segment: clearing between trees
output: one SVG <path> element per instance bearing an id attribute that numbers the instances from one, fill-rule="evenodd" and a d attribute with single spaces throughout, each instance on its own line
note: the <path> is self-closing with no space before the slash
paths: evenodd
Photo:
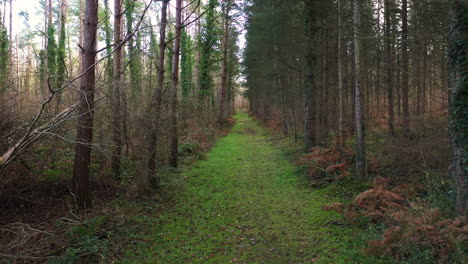
<path id="1" fill-rule="evenodd" d="M 133 220 L 140 224 L 139 233 L 134 235 L 135 241 L 139 241 L 136 248 L 127 252 L 124 259 L 124 263 L 316 263 L 348 263 L 364 261 L 356 249 L 351 249 L 353 238 L 359 231 L 348 226 L 337 213 L 321 210 L 322 206 L 335 199 L 326 189 L 313 190 L 302 181 L 297 168 L 276 148 L 267 142 L 263 129 L 244 113 L 235 115 L 237 121 L 230 134 L 219 141 L 206 158 L 185 169 L 178 176 L 185 181 L 183 190 L 178 190 L 172 203 L 163 209 L 150 204 L 135 208 L 131 213 Z"/>

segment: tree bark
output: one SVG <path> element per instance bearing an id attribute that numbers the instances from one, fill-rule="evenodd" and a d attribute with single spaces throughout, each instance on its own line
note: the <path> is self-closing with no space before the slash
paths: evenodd
<path id="1" fill-rule="evenodd" d="M 162 92 L 164 84 L 164 75 L 165 69 L 164 65 L 165 59 L 165 52 L 167 44 L 166 41 L 167 9 L 169 0 L 163 0 L 162 3 L 161 17 L 160 30 L 159 49 L 158 68 L 158 79 L 157 84 L 149 113 L 151 113 L 151 121 L 150 135 L 148 141 L 148 147 L 149 155 L 147 163 L 147 172 L 146 177 L 139 185 L 144 188 L 145 187 L 141 185 L 148 184 L 150 177 L 154 176 L 156 167 L 156 163 L 157 145 L 159 137 L 158 133 L 159 128 L 160 112 L 162 97 Z M 160 180 L 158 176 L 155 183 L 158 187 L 160 184 Z"/>
<path id="2" fill-rule="evenodd" d="M 463 0 L 451 0 L 451 29 L 449 35 L 449 54 L 450 76 L 450 99 L 449 116 L 450 114 L 449 127 L 450 137 L 452 142 L 453 160 L 450 168 L 452 176 L 456 183 L 456 209 L 458 214 L 462 216 L 467 214 L 468 208 L 468 185 L 467 181 L 468 177 L 468 102 L 468 86 L 467 65 L 468 49 L 466 41 L 468 37 L 468 23 L 466 19 L 468 12 L 468 3 Z"/>
<path id="3" fill-rule="evenodd" d="M 409 100 L 409 87 L 408 82 L 409 84 L 408 78 L 409 70 L 408 47 L 408 7 L 407 0 L 402 0 L 402 45 L 401 43 L 402 53 L 402 127 L 404 135 L 408 137 L 410 133 L 410 123 Z"/>
<path id="4" fill-rule="evenodd" d="M 317 140 L 315 131 L 316 121 L 316 108 L 315 104 L 316 96 L 315 78 L 314 67 L 316 67 L 317 61 L 317 57 L 315 48 L 316 44 L 315 42 L 318 31 L 317 22 L 317 1 L 313 0 L 305 0 L 306 8 L 306 43 L 305 60 L 304 83 L 304 140 L 305 150 L 308 151 L 315 145 Z"/>
<path id="5" fill-rule="evenodd" d="M 394 102 L 393 98 L 392 71 L 391 42 L 391 30 L 390 9 L 391 11 L 390 4 L 390 0 L 385 0 L 385 41 L 385 49 L 386 71 L 386 86 L 387 90 L 388 110 L 388 123 L 390 134 L 394 135 Z"/>
<path id="6" fill-rule="evenodd" d="M 353 15 L 354 13 L 354 43 L 355 75 L 355 113 L 356 135 L 356 171 L 358 179 L 362 181 L 367 180 L 368 176 L 366 156 L 365 143 L 364 127 L 362 115 L 361 99 L 360 80 L 360 49 L 361 43 L 360 29 L 361 25 L 360 18 L 361 14 L 360 7 L 360 0 L 354 0 Z"/>
<path id="7" fill-rule="evenodd" d="M 9 16 L 9 30 L 10 34 L 9 39 L 9 44 L 9 67 L 10 71 L 9 72 L 10 82 L 12 83 L 14 82 L 13 61 L 13 33 L 12 29 L 13 25 L 13 3 L 12 5 L 13 0 L 10 0 L 10 6 L 9 4 L 10 9 Z"/>
<path id="8" fill-rule="evenodd" d="M 345 140 L 344 135 L 344 111 L 343 106 L 344 108 L 343 97 L 343 73 L 342 58 L 343 54 L 342 49 L 342 19 L 341 0 L 337 0 L 338 20 L 338 41 L 337 45 L 338 57 L 338 110 L 338 133 L 339 139 L 338 141 L 340 145 L 343 145 Z"/>
<path id="9" fill-rule="evenodd" d="M 75 159 L 73 171 L 73 190 L 75 197 L 76 203 L 79 209 L 85 209 L 91 207 L 91 198 L 89 182 L 90 162 L 93 137 L 94 104 L 95 80 L 95 69 L 94 65 L 96 61 L 97 27 L 98 21 L 98 0 L 86 0 L 86 6 L 85 17 L 83 25 L 84 27 L 82 61 L 81 69 L 84 74 L 80 81 L 79 108 L 77 135 L 77 141 L 75 147 Z"/>
<path id="10" fill-rule="evenodd" d="M 121 102 L 121 84 L 122 80 L 121 76 L 122 66 L 122 46 L 120 45 L 122 41 L 122 0 L 114 0 L 114 41 L 116 48 L 114 52 L 113 67 L 114 79 L 113 79 L 112 102 L 112 136 L 114 147 L 112 154 L 111 165 L 114 178 L 119 178 L 120 174 L 122 147 L 123 143 L 122 136 L 122 125 Z"/>
<path id="11" fill-rule="evenodd" d="M 218 120 L 221 124 L 225 120 L 226 116 L 226 105 L 225 107 L 226 101 L 227 82 L 228 74 L 228 50 L 229 42 L 228 44 L 229 38 L 229 31 L 230 19 L 229 14 L 231 7 L 231 0 L 227 0 L 224 17 L 224 22 L 223 29 L 224 27 L 223 37 L 222 66 L 221 87 L 220 110 Z"/>
<path id="12" fill-rule="evenodd" d="M 178 167 L 178 130 L 177 126 L 178 122 L 177 113 L 177 94 L 179 78 L 179 69 L 180 47 L 181 29 L 182 0 L 176 0 L 176 11 L 175 32 L 175 36 L 173 48 L 172 80 L 171 85 L 171 116 L 170 147 L 170 155 L 169 162 L 170 166 L 174 167 Z"/>

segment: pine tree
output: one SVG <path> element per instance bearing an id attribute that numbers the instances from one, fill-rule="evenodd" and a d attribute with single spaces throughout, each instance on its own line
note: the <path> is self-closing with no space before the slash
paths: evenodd
<path id="1" fill-rule="evenodd" d="M 91 208 L 91 196 L 89 180 L 91 158 L 91 154 L 93 139 L 94 107 L 94 97 L 96 82 L 95 67 L 92 67 L 96 61 L 97 25 L 98 25 L 98 0 L 86 0 L 86 5 L 85 19 L 83 24 L 84 28 L 82 60 L 82 69 L 87 70 L 80 81 L 80 95 L 79 105 L 80 103 L 77 133 L 77 138 L 75 148 L 75 159 L 73 171 L 73 191 L 77 206 L 81 209 Z"/>
<path id="2" fill-rule="evenodd" d="M 216 28 L 215 13 L 215 9 L 219 1 L 214 0 L 210 0 L 207 7 L 206 18 L 205 22 L 203 25 L 199 38 L 199 46 L 201 55 L 200 62 L 200 73 L 199 80 L 200 90 L 199 92 L 200 100 L 203 101 L 209 98 L 212 99 L 214 95 L 213 90 L 213 81 L 211 76 L 213 69 L 214 58 L 213 49 L 215 48 L 217 40 Z"/>

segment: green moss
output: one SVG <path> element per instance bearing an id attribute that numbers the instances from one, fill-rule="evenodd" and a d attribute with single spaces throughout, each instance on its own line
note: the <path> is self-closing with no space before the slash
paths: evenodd
<path id="1" fill-rule="evenodd" d="M 319 190 L 314 190 L 304 184 L 294 165 L 279 150 L 268 143 L 262 129 L 243 112 L 236 116 L 237 122 L 231 134 L 220 140 L 208 155 L 207 160 L 199 161 L 177 175 L 172 175 L 174 182 L 184 181 L 183 185 L 170 191 L 174 200 L 168 205 L 157 209 L 150 204 L 134 207 L 128 223 L 132 222 L 139 228 L 130 237 L 135 245 L 128 250 L 123 258 L 123 263 L 227 263 L 231 261 L 239 263 L 308 263 L 314 260 L 318 263 L 379 263 L 376 259 L 363 257 L 358 248 L 362 246 L 358 240 L 360 230 L 352 227 L 345 227 L 331 223 L 346 221 L 338 213 L 320 210 L 324 204 L 343 199 L 334 194 L 338 187 Z M 171 190 L 169 182 L 166 187 Z"/>

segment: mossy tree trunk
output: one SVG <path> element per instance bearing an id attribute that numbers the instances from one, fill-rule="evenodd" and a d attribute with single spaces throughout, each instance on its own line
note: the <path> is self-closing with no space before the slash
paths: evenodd
<path id="1" fill-rule="evenodd" d="M 449 127 L 450 137 L 452 142 L 453 158 L 451 168 L 451 172 L 456 184 L 456 207 L 458 215 L 466 215 L 468 208 L 468 149 L 468 71 L 468 49 L 467 45 L 468 39 L 468 3 L 463 0 L 451 0 L 451 29 L 449 35 L 450 85 L 450 105 L 449 110 L 450 116 Z"/>

